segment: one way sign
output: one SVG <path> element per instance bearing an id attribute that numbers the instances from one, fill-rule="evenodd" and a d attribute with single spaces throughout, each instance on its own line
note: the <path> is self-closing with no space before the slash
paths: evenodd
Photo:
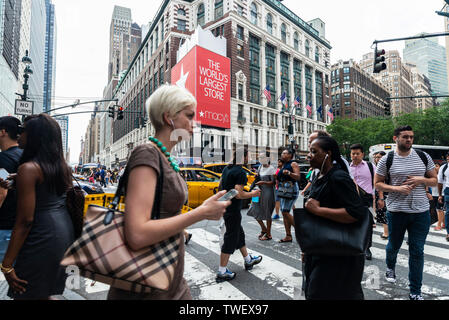
<path id="1" fill-rule="evenodd" d="M 15 109 L 15 115 L 29 116 L 33 115 L 34 106 L 34 102 L 32 101 L 30 101 L 16 100 Z"/>

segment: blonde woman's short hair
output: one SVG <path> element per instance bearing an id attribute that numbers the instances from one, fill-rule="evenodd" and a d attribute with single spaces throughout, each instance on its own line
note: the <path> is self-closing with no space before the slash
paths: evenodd
<path id="1" fill-rule="evenodd" d="M 196 110 L 197 102 L 194 96 L 187 90 L 178 86 L 166 84 L 158 88 L 149 98 L 146 103 L 146 110 L 149 115 L 151 123 L 153 124 L 156 130 L 162 129 L 164 125 L 163 114 L 168 113 L 170 117 L 174 117 L 188 106 L 192 106 L 193 105 Z"/>

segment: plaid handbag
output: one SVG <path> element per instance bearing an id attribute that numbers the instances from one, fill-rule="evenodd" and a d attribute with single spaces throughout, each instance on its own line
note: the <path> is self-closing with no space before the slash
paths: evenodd
<path id="1" fill-rule="evenodd" d="M 181 234 L 139 251 L 133 251 L 127 246 L 124 234 L 124 213 L 116 210 L 122 194 L 124 193 L 128 173 L 125 169 L 125 173 L 120 182 L 116 194 L 110 208 L 90 205 L 86 214 L 86 220 L 81 237 L 68 249 L 61 263 L 64 267 L 73 265 L 79 268 L 81 276 L 110 285 L 117 288 L 137 293 L 149 293 L 156 289 L 168 292 L 173 281 L 175 271 L 179 258 L 179 250 L 182 239 Z M 157 184 L 155 200 L 151 219 L 156 220 L 160 218 L 160 207 L 162 192 L 163 175 L 162 160 L 160 156 L 160 172 Z"/>

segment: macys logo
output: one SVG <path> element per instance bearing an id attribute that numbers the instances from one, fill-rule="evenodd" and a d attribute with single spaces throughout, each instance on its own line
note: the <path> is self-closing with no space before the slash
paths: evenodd
<path id="1" fill-rule="evenodd" d="M 200 117 L 201 119 L 205 119 L 212 120 L 224 123 L 229 123 L 230 121 L 229 115 L 227 114 L 220 113 L 207 111 L 201 111 L 200 113 Z"/>

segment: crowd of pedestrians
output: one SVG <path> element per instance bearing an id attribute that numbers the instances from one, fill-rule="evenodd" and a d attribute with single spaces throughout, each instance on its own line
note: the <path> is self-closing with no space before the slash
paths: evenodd
<path id="1" fill-rule="evenodd" d="M 351 164 L 341 155 L 338 142 L 325 131 L 314 131 L 309 138 L 309 162 L 308 183 L 304 190 L 300 190 L 301 172 L 293 149 L 287 148 L 283 150 L 277 163 L 270 163 L 271 154 L 260 154 L 256 180 L 250 191 L 246 193 L 247 175 L 243 167 L 249 163 L 249 149 L 233 145 L 233 160 L 226 166 L 222 174 L 218 193 L 187 214 L 180 214 L 188 198 L 187 185 L 179 173 L 179 168 L 171 156 L 171 151 L 178 143 L 194 134 L 196 99 L 186 90 L 176 86 L 164 85 L 154 92 L 147 104 L 147 110 L 156 132 L 149 142 L 134 149 L 126 166 L 112 171 L 101 165 L 87 174 L 88 178 L 105 186 L 123 180 L 125 195 L 124 235 L 130 250 L 137 251 L 156 245 L 169 238 L 176 238 L 179 259 L 175 266 L 171 286 L 167 291 L 155 290 L 148 293 L 134 293 L 113 283 L 107 296 L 108 300 L 167 300 L 192 299 L 187 282 L 183 277 L 185 246 L 192 237 L 185 230 L 194 224 L 206 220 L 218 221 L 223 219 L 225 228 L 217 265 L 216 282 L 235 281 L 238 270 L 231 271 L 228 265 L 231 255 L 238 251 L 242 254 L 244 270 L 249 271 L 262 262 L 263 257 L 251 254 L 246 247 L 246 236 L 242 220 L 242 202 L 246 199 L 253 199 L 247 215 L 256 220 L 260 227 L 260 234 L 254 236 L 264 244 L 273 239 L 271 230 L 273 221 L 282 218 L 286 236 L 278 241 L 286 246 L 292 245 L 295 228 L 294 211 L 301 193 L 304 197 L 304 209 L 310 214 L 344 225 L 355 225 L 366 216 L 369 208 L 369 232 L 359 230 L 368 243 L 362 255 L 332 255 L 302 252 L 305 297 L 310 300 L 342 299 L 347 300 L 363 300 L 364 296 L 361 284 L 366 260 L 372 260 L 371 246 L 375 221 L 383 226 L 382 239 L 387 240 L 385 278 L 395 284 L 397 255 L 408 232 L 410 300 L 422 300 L 421 290 L 424 261 L 424 246 L 430 227 L 430 199 L 439 214 L 436 230 L 447 228 L 449 241 L 449 169 L 447 164 L 437 168 L 429 155 L 413 148 L 414 132 L 410 126 L 398 127 L 392 135 L 397 148 L 388 154 L 381 152 L 374 154 L 373 163 L 366 161 L 363 145 L 357 144 L 351 146 Z M 71 170 L 63 158 L 61 132 L 57 122 L 46 114 L 26 118 L 23 123 L 12 117 L 0 117 L 0 169 L 6 169 L 9 179 L 0 179 L 0 267 L 9 285 L 8 296 L 14 299 L 49 299 L 64 292 L 66 274 L 60 264 L 65 252 L 75 240 L 73 223 L 67 207 L 67 192 L 72 186 Z M 177 129 L 190 133 L 174 142 L 171 138 Z M 230 200 L 221 199 L 229 190 L 236 190 L 236 196 Z M 159 209 L 160 219 L 154 220 L 149 213 L 155 208 Z"/>

